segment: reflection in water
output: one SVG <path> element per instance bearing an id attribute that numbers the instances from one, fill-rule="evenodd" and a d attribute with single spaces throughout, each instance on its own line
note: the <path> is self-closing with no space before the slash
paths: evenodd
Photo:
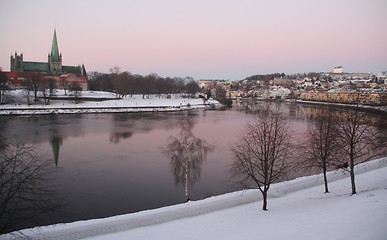
<path id="1" fill-rule="evenodd" d="M 175 178 L 175 185 L 184 184 L 186 201 L 190 201 L 189 194 L 189 185 L 193 185 L 200 178 L 201 166 L 206 158 L 208 152 L 213 151 L 214 147 L 206 142 L 205 140 L 195 137 L 192 131 L 193 124 L 191 119 L 189 116 L 185 116 L 180 123 L 180 131 L 178 137 L 170 136 L 169 139 L 169 143 L 163 153 L 171 159 L 171 169 Z"/>
<path id="2" fill-rule="evenodd" d="M 51 142 L 50 142 L 52 147 L 54 160 L 55 161 L 55 165 L 57 168 L 58 164 L 59 154 L 60 147 L 62 144 L 62 138 L 58 136 L 52 136 L 51 138 Z"/>
<path id="3" fill-rule="evenodd" d="M 134 134 L 139 133 L 147 133 L 155 129 L 169 129 L 176 125 L 176 121 L 180 118 L 180 115 L 174 113 L 170 114 L 148 113 L 129 114 L 125 113 L 119 113 L 115 114 L 112 114 L 112 127 L 110 136 L 109 141 L 114 144 L 119 144 L 123 140 L 127 139 L 132 138 Z"/>
<path id="4" fill-rule="evenodd" d="M 28 227 L 35 227 L 44 224 L 45 219 L 55 216 L 64 204 L 64 197 L 57 188 L 54 175 L 55 171 L 53 171 L 54 165 L 50 160 L 45 158 L 34 146 L 9 142 L 0 145 L 0 168 L 1 172 L 0 177 L 0 239 L 2 234 Z M 16 234 L 10 237 L 19 239 L 25 236 Z"/>
<path id="5" fill-rule="evenodd" d="M 131 132 L 124 132 L 120 133 L 111 133 L 109 141 L 115 144 L 119 143 L 121 139 L 126 139 L 132 137 L 133 133 Z"/>

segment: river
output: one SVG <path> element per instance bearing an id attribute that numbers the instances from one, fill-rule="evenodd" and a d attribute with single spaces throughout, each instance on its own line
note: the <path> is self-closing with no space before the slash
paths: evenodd
<path id="1" fill-rule="evenodd" d="M 228 167 L 232 161 L 230 147 L 237 139 L 241 131 L 248 121 L 252 121 L 256 116 L 254 112 L 255 105 L 240 104 L 232 109 L 221 111 L 211 111 L 201 110 L 165 113 L 135 113 L 48 115 L 21 117 L 1 117 L 0 136 L 3 141 L 13 141 L 34 146 L 46 158 L 50 159 L 53 166 L 51 174 L 57 191 L 63 194 L 66 203 L 56 214 L 45 217 L 38 222 L 20 225 L 22 228 L 49 224 L 113 216 L 182 203 L 186 200 L 184 184 L 172 161 L 166 152 L 171 141 L 179 138 L 183 125 L 188 123 L 191 134 L 213 147 L 207 152 L 206 159 L 199 163 L 193 174 L 195 175 L 188 184 L 189 197 L 192 201 L 232 191 L 236 189 L 228 172 Z M 316 118 L 321 107 L 286 103 L 273 103 L 289 118 L 292 134 L 296 141 L 301 141 L 308 124 Z M 380 116 L 368 114 L 382 131 L 387 127 L 386 119 Z M 290 178 L 300 176 L 300 173 L 294 173 Z"/>

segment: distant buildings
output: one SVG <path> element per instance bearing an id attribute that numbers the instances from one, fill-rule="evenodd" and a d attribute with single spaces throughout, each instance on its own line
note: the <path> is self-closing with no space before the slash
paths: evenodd
<path id="1" fill-rule="evenodd" d="M 378 105 L 387 106 L 387 72 L 375 74 L 371 73 L 343 73 L 343 67 L 339 66 L 334 68 L 332 72 L 315 73 L 286 75 L 279 77 L 272 74 L 264 75 L 255 75 L 239 81 L 213 80 L 199 80 L 198 83 L 203 92 L 211 92 L 212 97 L 216 97 L 215 93 L 215 89 L 221 88 L 229 98 L 236 99 L 248 98 L 249 99 L 265 99 L 274 100 L 297 99 L 311 101 L 319 101 L 341 103 L 359 103 L 367 105 Z"/>
<path id="2" fill-rule="evenodd" d="M 342 74 L 344 71 L 343 67 L 341 66 L 336 66 L 338 67 L 334 67 L 333 72 L 334 73 L 338 74 Z"/>
<path id="3" fill-rule="evenodd" d="M 364 89 L 360 91 L 340 89 L 335 89 L 325 92 L 321 92 L 313 91 L 302 93 L 300 97 L 301 100 L 314 101 L 324 102 L 345 103 L 357 103 L 369 105 L 383 105 L 383 106 L 387 105 L 387 94 L 381 90 L 372 90 L 374 91 Z"/>
<path id="4" fill-rule="evenodd" d="M 58 83 L 65 81 L 69 84 L 73 83 L 77 83 L 83 90 L 87 90 L 87 76 L 86 71 L 84 65 L 72 66 L 66 66 L 62 64 L 62 55 L 59 51 L 57 39 L 56 30 L 54 32 L 51 49 L 51 53 L 48 54 L 48 62 L 43 62 L 25 61 L 23 54 L 18 55 L 15 51 L 15 55 L 10 57 L 10 72 L 4 72 L 10 81 L 14 86 L 18 86 L 22 84 L 23 80 L 25 80 L 30 77 L 34 74 L 39 74 L 46 78 L 56 82 L 56 87 L 59 88 L 62 86 Z"/>

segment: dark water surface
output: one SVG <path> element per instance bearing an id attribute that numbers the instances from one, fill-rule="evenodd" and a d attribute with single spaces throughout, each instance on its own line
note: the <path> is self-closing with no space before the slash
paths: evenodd
<path id="1" fill-rule="evenodd" d="M 198 111 L 167 113 L 144 113 L 59 115 L 16 117 L 1 117 L 0 137 L 34 145 L 49 157 L 56 166 L 52 172 L 57 191 L 65 194 L 65 201 L 69 203 L 61 209 L 61 213 L 43 220 L 37 224 L 47 224 L 105 217 L 121 214 L 130 213 L 185 202 L 184 184 L 176 184 L 176 177 L 170 159 L 163 153 L 172 137 L 178 137 L 182 126 L 187 119 L 190 121 L 191 130 L 194 135 L 212 145 L 214 149 L 208 153 L 206 160 L 199 167 L 199 177 L 189 184 L 190 199 L 196 200 L 228 192 L 233 190 L 227 168 L 232 160 L 230 145 L 237 140 L 238 135 L 247 122 L 254 119 L 255 115 L 250 113 L 251 106 L 240 106 L 230 110 L 222 111 Z M 277 106 L 290 118 L 292 135 L 300 141 L 309 121 L 314 120 L 320 107 L 281 103 Z M 386 128 L 386 120 L 381 117 L 375 116 L 376 122 Z M 22 227 L 32 227 L 32 224 Z"/>

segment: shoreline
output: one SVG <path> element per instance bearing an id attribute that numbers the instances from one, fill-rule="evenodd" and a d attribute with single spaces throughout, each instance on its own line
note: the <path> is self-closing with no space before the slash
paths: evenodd
<path id="1" fill-rule="evenodd" d="M 208 110 L 217 108 L 216 106 L 211 104 L 204 104 L 202 105 L 198 105 L 190 106 L 186 105 L 178 106 L 150 106 L 134 107 L 130 106 L 126 107 L 107 107 L 103 106 L 99 107 L 83 107 L 75 108 L 71 107 L 49 108 L 17 108 L 1 109 L 0 116 L 12 116 L 35 115 L 40 115 L 63 114 L 82 114 L 105 113 L 129 113 L 152 112 L 168 112 L 185 111 L 199 109 L 203 109 Z"/>
<path id="2" fill-rule="evenodd" d="M 151 112 L 162 112 L 185 111 L 197 109 L 216 109 L 222 105 L 218 101 L 211 99 L 205 102 L 199 98 L 184 98 L 180 96 L 176 96 L 169 98 L 151 95 L 145 98 L 141 95 L 134 95 L 130 97 L 116 98 L 115 94 L 107 92 L 98 92 L 88 91 L 84 92 L 82 97 L 78 98 L 77 102 L 70 96 L 65 96 L 62 90 L 56 97 L 51 99 L 49 104 L 45 105 L 40 95 L 37 103 L 30 105 L 26 103 L 19 104 L 24 97 L 22 91 L 15 91 L 12 96 L 14 103 L 10 104 L 4 104 L 0 105 L 0 116 L 40 115 L 63 114 L 77 114 L 100 113 L 128 113 Z"/>
<path id="3" fill-rule="evenodd" d="M 216 109 L 222 106 L 217 100 L 209 100 L 205 103 L 200 99 L 177 98 L 171 99 L 160 98 L 154 97 L 145 99 L 138 96 L 118 99 L 111 96 L 86 96 L 80 98 L 78 103 L 74 103 L 72 98 L 57 97 L 51 100 L 50 104 L 46 105 L 42 104 L 37 105 L 17 104 L 4 104 L 0 105 L 0 116 L 46 115 L 57 114 L 79 114 L 102 113 L 129 113 L 152 112 L 164 112 L 185 111 L 197 109 L 203 109 L 207 110 Z M 296 100 L 288 99 L 283 102 L 307 105 L 330 106 L 348 109 L 355 109 L 357 106 L 350 104 L 327 102 L 314 101 Z M 359 105 L 359 108 L 363 111 L 387 116 L 387 106 L 379 106 Z"/>
<path id="4" fill-rule="evenodd" d="M 352 109 L 356 109 L 357 107 L 356 105 L 352 104 L 335 103 L 331 102 L 310 101 L 301 100 L 297 100 L 293 102 L 288 100 L 285 102 L 292 103 L 309 105 L 328 106 L 332 106 L 340 108 Z M 357 106 L 363 111 L 368 112 L 384 115 L 386 115 L 387 117 L 387 106 L 380 106 L 362 105 Z"/>

